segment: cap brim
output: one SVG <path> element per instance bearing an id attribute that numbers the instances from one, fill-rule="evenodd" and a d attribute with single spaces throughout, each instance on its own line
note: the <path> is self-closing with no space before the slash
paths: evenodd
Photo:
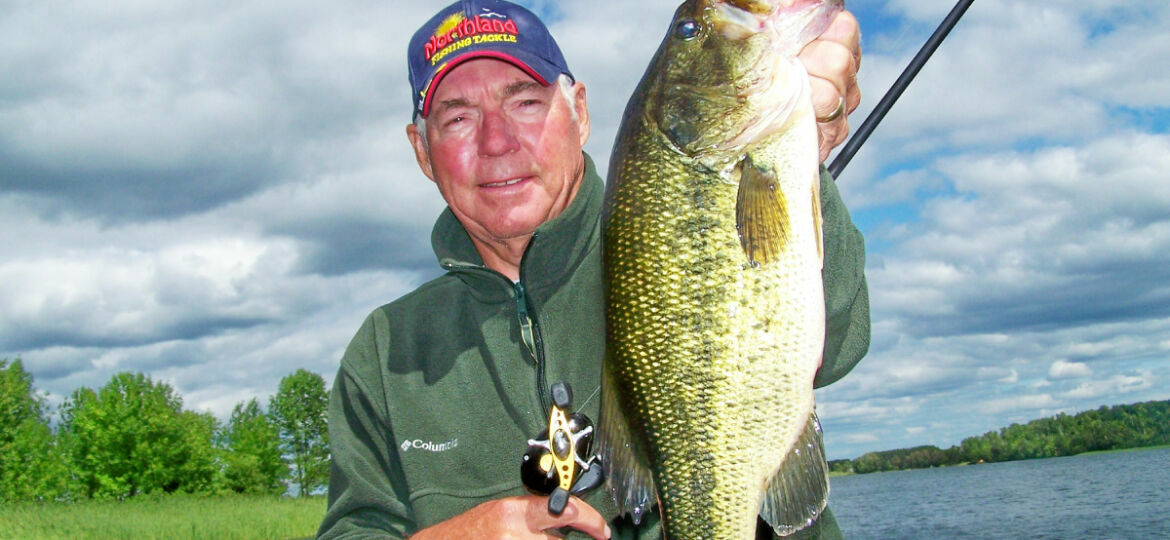
<path id="1" fill-rule="evenodd" d="M 561 74 L 561 70 L 536 55 L 512 48 L 506 51 L 489 48 L 483 48 L 464 53 L 441 67 L 435 73 L 428 85 L 420 114 L 425 118 L 429 113 L 430 104 L 435 91 L 445 76 L 458 65 L 474 59 L 489 58 L 507 62 L 517 67 L 543 85 L 548 86 Z"/>

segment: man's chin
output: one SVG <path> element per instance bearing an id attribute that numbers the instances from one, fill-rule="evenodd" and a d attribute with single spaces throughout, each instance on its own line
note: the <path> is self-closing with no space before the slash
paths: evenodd
<path id="1" fill-rule="evenodd" d="M 498 228 L 491 231 L 492 237 L 501 243 L 509 243 L 517 241 L 526 241 L 530 239 L 536 227 L 534 226 L 514 226 L 516 227 Z"/>

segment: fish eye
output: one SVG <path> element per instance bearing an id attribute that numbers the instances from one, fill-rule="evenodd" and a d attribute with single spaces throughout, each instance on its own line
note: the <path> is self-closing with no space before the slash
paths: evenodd
<path id="1" fill-rule="evenodd" d="M 701 27 L 697 21 L 691 18 L 683 18 L 675 26 L 674 30 L 677 37 L 684 40 L 690 40 L 696 37 L 700 33 Z"/>

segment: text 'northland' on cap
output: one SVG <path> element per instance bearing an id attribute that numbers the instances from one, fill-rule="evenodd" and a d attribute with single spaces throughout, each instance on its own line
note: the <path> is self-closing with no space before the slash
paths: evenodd
<path id="1" fill-rule="evenodd" d="M 535 14 L 520 6 L 501 0 L 460 0 L 442 10 L 420 28 L 412 37 L 407 50 L 409 74 L 415 117 L 428 115 L 433 90 L 450 70 L 460 63 L 475 58 L 494 58 L 512 63 L 544 85 L 552 84 L 561 73 L 573 77 L 559 48 L 545 26 Z"/>

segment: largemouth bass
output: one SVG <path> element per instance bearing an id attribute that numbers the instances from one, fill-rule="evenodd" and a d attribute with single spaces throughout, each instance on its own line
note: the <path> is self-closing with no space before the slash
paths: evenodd
<path id="1" fill-rule="evenodd" d="M 823 249 L 820 220 L 818 143 L 807 73 L 795 55 L 822 32 L 843 4 L 840 0 L 693 0 L 680 5 L 664 40 L 627 106 L 611 160 L 603 221 L 608 350 L 603 375 L 600 452 L 607 469 L 607 483 L 620 508 L 638 519 L 658 503 L 667 539 L 753 538 L 759 514 L 782 536 L 810 525 L 827 505 L 827 467 L 814 410 L 813 379 L 821 361 L 825 321 L 821 271 Z"/>

